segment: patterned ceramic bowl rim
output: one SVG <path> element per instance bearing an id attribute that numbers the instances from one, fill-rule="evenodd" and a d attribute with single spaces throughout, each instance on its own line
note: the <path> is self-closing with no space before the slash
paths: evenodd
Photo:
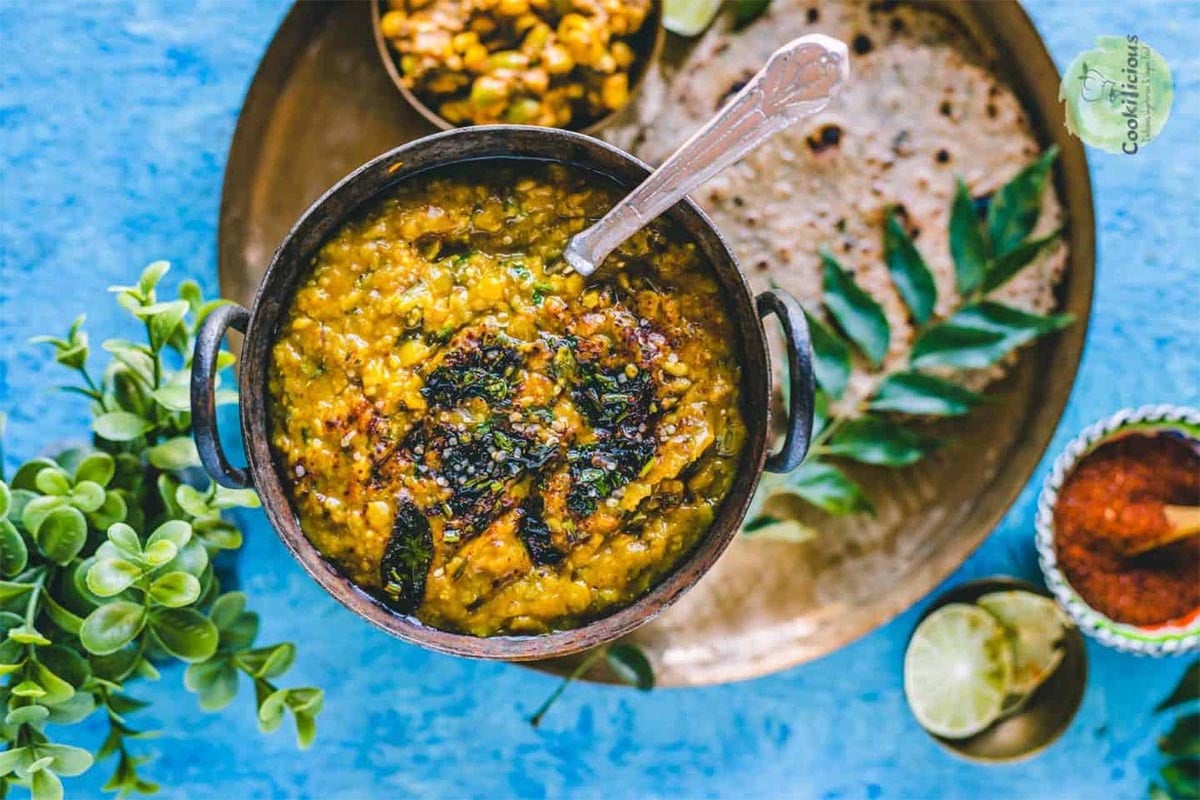
<path id="1" fill-rule="evenodd" d="M 1200 608 L 1183 620 L 1159 626 L 1143 627 L 1113 621 L 1090 607 L 1069 584 L 1058 566 L 1054 545 L 1053 513 L 1062 484 L 1080 458 L 1117 434 L 1133 431 L 1176 431 L 1200 441 L 1200 410 L 1163 404 L 1122 410 L 1089 426 L 1071 441 L 1055 461 L 1039 496 L 1036 518 L 1036 543 L 1040 565 L 1048 587 L 1083 632 L 1105 644 L 1123 651 L 1152 656 L 1172 655 L 1200 649 Z"/>

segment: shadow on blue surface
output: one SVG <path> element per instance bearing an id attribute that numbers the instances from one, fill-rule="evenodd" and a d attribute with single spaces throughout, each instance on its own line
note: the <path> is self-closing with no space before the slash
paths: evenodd
<path id="1" fill-rule="evenodd" d="M 1060 743 L 1032 761 L 987 769 L 952 759 L 921 733 L 904 706 L 899 676 L 903 647 L 922 606 L 830 657 L 759 681 L 730 686 L 639 695 L 616 688 L 575 686 L 537 731 L 524 722 L 554 680 L 520 668 L 437 656 L 389 639 L 331 601 L 293 562 L 259 513 L 244 513 L 243 585 L 263 619 L 262 641 L 293 639 L 300 645 L 294 680 L 326 687 L 327 702 L 315 748 L 299 754 L 287 732 L 260 736 L 248 697 L 218 716 L 200 713 L 175 669 L 137 692 L 155 703 L 142 726 L 161 728 L 163 737 L 143 743 L 167 797 L 685 797 L 1140 797 L 1154 766 L 1149 708 L 1182 671 L 1181 661 L 1148 661 L 1090 646 L 1092 682 L 1079 717 Z M 64 329 L 78 309 L 89 308 L 94 342 L 130 328 L 103 292 L 158 257 L 176 261 L 168 286 L 189 275 L 215 291 L 214 244 L 222 167 L 244 88 L 286 4 L 281 0 L 186 2 L 24 3 L 0 3 L 0 408 L 9 413 L 10 462 L 33 455 L 47 439 L 78 437 L 86 428 L 86 408 L 46 393 L 61 377 L 26 338 Z M 1043 0 L 1028 5 L 1060 65 L 1101 35 L 1135 30 L 1168 58 L 1176 74 L 1176 110 L 1162 137 L 1135 158 L 1093 154 L 1101 256 L 1093 321 L 1078 383 L 1052 449 L 1060 448 L 1082 425 L 1119 407 L 1155 401 L 1200 404 L 1200 349 L 1196 349 L 1200 235 L 1195 224 L 1200 165 L 1198 110 L 1200 6 L 1194 3 L 1102 4 Z M 1038 579 L 1031 541 L 1033 502 L 1045 464 L 996 532 L 947 583 L 1000 572 Z M 109 765 L 67 784 L 75 796 L 97 796 Z M 79 741 L 95 745 L 102 734 L 99 721 L 79 731 Z"/>

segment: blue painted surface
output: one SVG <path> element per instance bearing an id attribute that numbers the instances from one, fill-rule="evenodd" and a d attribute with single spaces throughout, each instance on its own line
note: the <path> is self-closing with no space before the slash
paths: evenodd
<path id="1" fill-rule="evenodd" d="M 575 686 L 538 731 L 523 720 L 553 684 L 552 679 L 514 667 L 454 660 L 398 643 L 353 618 L 305 578 L 258 514 L 249 514 L 242 581 L 264 618 L 263 641 L 296 640 L 301 652 L 290 679 L 324 686 L 328 697 L 316 747 L 300 755 L 287 733 L 258 734 L 248 696 L 219 716 L 200 713 L 175 669 L 137 691 L 155 703 L 143 723 L 164 732 L 143 749 L 157 758 L 148 769 L 171 797 L 752 797 L 944 798 L 1014 797 L 1142 797 L 1154 763 L 1150 708 L 1182 672 L 1181 660 L 1149 661 L 1090 646 L 1092 678 L 1081 712 L 1064 738 L 1037 759 L 988 769 L 948 757 L 921 732 L 903 704 L 900 671 L 903 647 L 922 606 L 830 657 L 771 677 L 734 686 L 639 695 L 615 688 Z M 56 440 L 79 439 L 86 431 L 85 408 L 48 392 L 62 377 L 26 339 L 38 333 L 60 333 L 79 309 L 90 308 L 92 340 L 136 333 L 103 292 L 158 257 L 175 262 L 169 285 L 188 275 L 215 291 L 215 228 L 223 164 L 243 93 L 286 4 L 283 0 L 68 3 L 0 1 L 0 409 L 9 412 L 8 467 Z M 1165 55 L 1176 76 L 1175 112 L 1160 139 L 1134 158 L 1091 152 L 1100 234 L 1097 297 L 1082 370 L 1051 452 L 1091 420 L 1124 406 L 1160 401 L 1200 405 L 1200 216 L 1196 193 L 1200 180 L 1200 5 L 1192 2 L 1109 3 L 1038 0 L 1029 9 L 1060 67 L 1102 34 L 1135 32 Z M 1034 496 L 1046 462 L 997 531 L 947 583 L 998 573 L 1037 577 L 1031 540 Z M 108 765 L 67 783 L 74 797 L 98 795 Z M 99 742 L 99 722 L 78 730 L 80 742 Z"/>

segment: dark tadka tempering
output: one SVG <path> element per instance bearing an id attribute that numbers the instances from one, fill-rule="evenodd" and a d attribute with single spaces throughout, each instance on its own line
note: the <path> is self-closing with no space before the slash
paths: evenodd
<path id="1" fill-rule="evenodd" d="M 559 257 L 567 241 L 615 203 L 621 192 L 601 176 L 560 166 L 501 161 L 442 170 L 407 182 L 325 243 L 294 299 L 273 351 L 271 379 L 273 442 L 303 529 L 319 550 L 359 585 L 432 626 L 475 635 L 530 634 L 575 627 L 640 597 L 704 536 L 734 479 L 745 440 L 734 332 L 714 272 L 688 239 L 662 219 L 619 248 L 595 281 L 564 270 Z"/>

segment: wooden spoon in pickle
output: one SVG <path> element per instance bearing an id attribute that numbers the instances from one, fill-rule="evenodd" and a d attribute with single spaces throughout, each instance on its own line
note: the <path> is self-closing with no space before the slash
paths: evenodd
<path id="1" fill-rule="evenodd" d="M 613 250 L 710 178 L 751 151 L 774 134 L 825 108 L 849 78 L 848 52 L 845 43 L 819 33 L 798 38 L 778 49 L 761 69 L 719 112 L 650 176 L 608 212 L 600 221 L 571 238 L 563 257 L 576 272 L 589 277 Z"/>
<path id="2" fill-rule="evenodd" d="M 1200 507 L 1190 506 L 1167 505 L 1162 509 L 1168 523 L 1165 528 L 1151 535 L 1122 540 L 1120 544 L 1121 553 L 1128 557 L 1138 556 L 1186 539 L 1200 536 Z"/>

